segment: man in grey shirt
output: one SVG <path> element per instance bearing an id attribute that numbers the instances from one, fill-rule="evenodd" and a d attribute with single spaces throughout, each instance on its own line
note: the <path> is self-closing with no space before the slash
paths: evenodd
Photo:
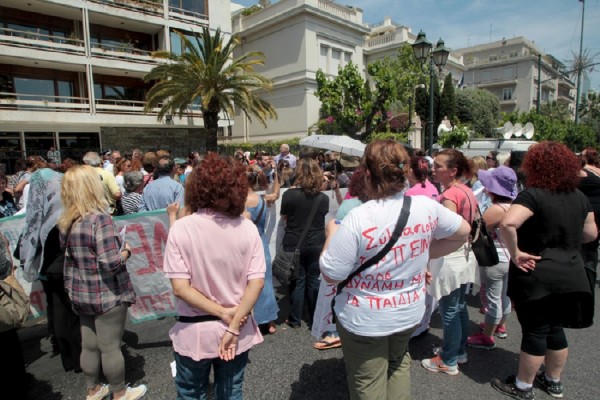
<path id="1" fill-rule="evenodd" d="M 138 211 L 148 211 L 166 208 L 170 203 L 179 203 L 183 208 L 184 198 L 184 189 L 182 185 L 173 179 L 175 172 L 175 164 L 173 158 L 164 156 L 159 159 L 156 171 L 157 177 L 144 188 Z"/>

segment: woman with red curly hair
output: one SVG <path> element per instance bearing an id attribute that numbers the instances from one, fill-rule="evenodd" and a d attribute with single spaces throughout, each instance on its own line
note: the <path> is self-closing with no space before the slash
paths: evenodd
<path id="1" fill-rule="evenodd" d="M 169 332 L 173 345 L 176 364 L 176 389 L 180 400 L 206 398 L 208 389 L 210 370 L 214 368 L 214 385 L 217 399 L 232 398 L 242 398 L 243 376 L 250 348 L 263 341 L 258 326 L 250 313 L 264 285 L 265 260 L 262 242 L 254 223 L 243 216 L 248 189 L 246 166 L 229 157 L 223 158 L 213 153 L 207 156 L 186 179 L 185 204 L 191 214 L 174 222 L 170 229 L 164 257 L 164 268 L 166 275 L 170 279 L 177 302 L 178 321 Z"/>
<path id="2" fill-rule="evenodd" d="M 580 252 L 582 242 L 591 242 L 598 234 L 590 201 L 577 188 L 581 166 L 580 161 L 565 145 L 554 142 L 542 142 L 530 148 L 524 160 L 522 167 L 526 177 L 526 190 L 519 193 L 500 224 L 501 233 L 510 256 L 508 294 L 512 301 L 522 330 L 521 349 L 517 376 L 503 381 L 496 378 L 490 383 L 494 388 L 504 394 L 517 399 L 533 399 L 532 381 L 537 380 L 545 391 L 554 397 L 563 397 L 563 387 L 560 381 L 562 371 L 567 361 L 568 345 L 563 327 L 581 328 L 591 326 L 593 315 L 593 299 Z M 546 371 L 538 372 L 543 363 Z"/>

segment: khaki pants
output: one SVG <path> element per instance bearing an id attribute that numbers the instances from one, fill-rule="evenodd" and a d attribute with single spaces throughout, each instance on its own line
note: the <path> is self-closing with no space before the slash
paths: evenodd
<path id="1" fill-rule="evenodd" d="M 409 400 L 411 395 L 410 384 L 410 356 L 408 352 L 408 344 L 415 327 L 403 332 L 381 337 L 369 337 L 357 335 L 347 331 L 338 321 L 337 327 L 342 343 L 342 348 L 345 362 L 350 398 L 354 400 Z"/>

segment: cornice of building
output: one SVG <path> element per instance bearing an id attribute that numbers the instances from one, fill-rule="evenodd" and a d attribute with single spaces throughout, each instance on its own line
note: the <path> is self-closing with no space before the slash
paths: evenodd
<path id="1" fill-rule="evenodd" d="M 233 33 L 238 33 L 243 36 L 259 32 L 267 28 L 303 14 L 310 15 L 327 21 L 328 22 L 344 26 L 350 29 L 356 30 L 359 34 L 367 35 L 371 30 L 361 22 L 354 22 L 329 12 L 325 9 L 318 7 L 323 0 L 297 0 L 295 1 L 281 1 L 262 10 L 260 10 L 248 16 L 243 16 L 240 12 L 232 16 Z M 324 2 L 331 6 L 343 7 L 334 2 Z M 348 12 L 363 12 L 359 9 L 348 9 Z M 279 6 L 282 10 L 274 10 L 272 6 Z M 248 22 L 248 26 L 244 26 L 244 22 Z M 251 19 L 257 20 L 251 23 Z M 266 13 L 270 10 L 271 14 Z M 261 15 L 264 19 L 260 19 Z"/>

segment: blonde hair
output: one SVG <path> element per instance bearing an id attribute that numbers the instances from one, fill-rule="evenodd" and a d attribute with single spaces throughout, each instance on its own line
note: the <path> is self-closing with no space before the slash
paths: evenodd
<path id="1" fill-rule="evenodd" d="M 100 176 L 92 167 L 85 165 L 81 165 L 72 167 L 65 172 L 61 185 L 61 198 L 63 205 L 63 212 L 59 218 L 58 227 L 61 232 L 66 233 L 69 231 L 73 223 L 82 218 L 86 214 L 94 212 L 103 213 L 107 214 L 108 203 L 104 194 L 104 190 Z"/>

